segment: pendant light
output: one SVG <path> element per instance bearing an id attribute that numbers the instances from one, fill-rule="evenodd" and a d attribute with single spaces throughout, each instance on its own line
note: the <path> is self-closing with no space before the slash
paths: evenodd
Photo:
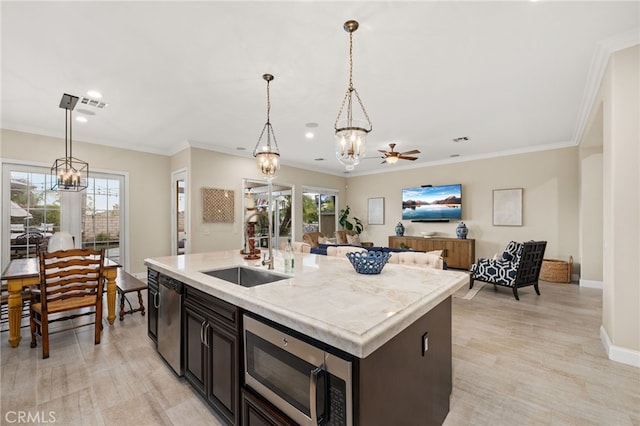
<path id="1" fill-rule="evenodd" d="M 254 157 L 257 159 L 257 163 L 260 173 L 268 179 L 273 179 L 277 174 L 280 167 L 279 160 L 280 156 L 274 132 L 270 120 L 270 82 L 274 80 L 274 76 L 270 74 L 264 74 L 263 78 L 267 83 L 267 119 L 253 152 Z M 266 131 L 266 143 L 261 146 L 261 143 Z"/>
<path id="2" fill-rule="evenodd" d="M 339 111 L 335 124 L 335 153 L 339 162 L 345 165 L 347 171 L 351 171 L 359 163 L 365 152 L 366 146 L 366 136 L 372 129 L 372 125 L 361 99 L 357 91 L 353 85 L 352 73 L 353 69 L 353 33 L 357 30 L 359 25 L 357 21 L 353 20 L 348 20 L 343 26 L 344 30 L 349 33 L 349 85 Z M 354 95 L 365 119 L 361 119 L 354 118 L 354 106 L 353 99 Z M 346 104 L 346 111 L 343 118 L 343 113 Z"/>
<path id="3" fill-rule="evenodd" d="M 72 146 L 72 111 L 78 101 L 78 97 L 67 94 L 63 94 L 59 107 L 65 109 L 65 157 L 56 159 L 51 168 L 51 173 L 54 177 L 51 188 L 51 190 L 66 191 L 81 191 L 87 188 L 88 184 L 88 163 L 73 157 Z"/>

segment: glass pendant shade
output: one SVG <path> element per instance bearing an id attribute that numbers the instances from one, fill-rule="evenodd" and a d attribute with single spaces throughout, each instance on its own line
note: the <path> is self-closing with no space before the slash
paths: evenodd
<path id="1" fill-rule="evenodd" d="M 275 178 L 280 167 L 279 157 L 280 157 L 279 153 L 270 151 L 263 151 L 255 154 L 256 159 L 259 172 L 266 178 Z"/>
<path id="2" fill-rule="evenodd" d="M 347 171 L 353 170 L 356 165 L 359 164 L 366 151 L 366 139 L 367 135 L 372 129 L 372 125 L 362 101 L 357 91 L 353 85 L 353 34 L 357 29 L 359 25 L 357 21 L 349 20 L 342 26 L 349 34 L 350 39 L 349 48 L 349 85 L 342 103 L 334 126 L 335 130 L 335 151 L 336 157 L 340 163 L 344 165 Z M 354 118 L 354 107 L 359 105 L 360 111 L 360 115 L 363 119 Z"/>
<path id="3" fill-rule="evenodd" d="M 270 74 L 264 74 L 263 78 L 267 83 L 267 121 L 264 126 L 254 149 L 253 154 L 257 161 L 257 166 L 260 173 L 269 180 L 275 178 L 280 168 L 280 156 L 274 131 L 270 121 L 270 83 L 275 77 Z M 261 144 L 266 133 L 264 145 Z"/>
<path id="4" fill-rule="evenodd" d="M 65 109 L 65 157 L 59 158 L 55 160 L 51 169 L 52 181 L 51 190 L 78 191 L 82 191 L 88 187 L 88 179 L 89 167 L 88 163 L 77 158 L 73 157 L 72 144 L 72 111 L 78 101 L 78 97 L 66 94 L 64 94 L 60 103 L 60 108 Z"/>
<path id="5" fill-rule="evenodd" d="M 335 151 L 336 157 L 341 164 L 345 165 L 346 170 L 351 171 L 358 164 L 365 153 L 366 149 L 366 139 L 368 132 L 364 127 L 359 126 L 359 120 L 352 120 L 351 122 L 343 121 L 341 127 L 337 127 L 335 133 Z"/>

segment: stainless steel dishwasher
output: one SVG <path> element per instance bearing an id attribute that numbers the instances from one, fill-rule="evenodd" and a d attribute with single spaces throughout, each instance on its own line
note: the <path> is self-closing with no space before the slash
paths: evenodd
<path id="1" fill-rule="evenodd" d="M 157 306 L 157 311 L 158 320 L 157 327 L 157 349 L 160 354 L 176 373 L 179 376 L 184 375 L 182 328 L 183 283 L 166 275 L 160 274 L 159 279 L 159 294 Z"/>

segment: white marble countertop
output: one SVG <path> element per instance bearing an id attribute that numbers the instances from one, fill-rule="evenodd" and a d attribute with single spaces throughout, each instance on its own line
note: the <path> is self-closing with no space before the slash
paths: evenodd
<path id="1" fill-rule="evenodd" d="M 363 275 L 357 273 L 347 258 L 307 254 L 296 254 L 294 274 L 290 278 L 249 288 L 237 285 L 206 275 L 201 272 L 241 265 L 267 270 L 265 266 L 259 266 L 260 260 L 244 260 L 237 250 L 233 250 L 144 259 L 147 266 L 230 303 L 286 326 L 361 358 L 366 357 L 412 323 L 469 282 L 469 275 L 464 272 L 387 264 L 379 275 Z M 273 273 L 284 275 L 284 260 L 281 252 L 274 250 L 275 266 Z"/>

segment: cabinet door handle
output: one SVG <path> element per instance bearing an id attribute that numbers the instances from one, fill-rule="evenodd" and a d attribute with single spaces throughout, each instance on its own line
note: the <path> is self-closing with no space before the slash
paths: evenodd
<path id="1" fill-rule="evenodd" d="M 203 321 L 201 324 L 201 328 L 200 332 L 201 342 L 202 344 L 208 347 L 206 340 L 205 333 L 206 335 L 206 330 L 207 322 L 203 320 Z"/>
<path id="2" fill-rule="evenodd" d="M 159 308 L 160 304 L 159 296 L 159 292 L 155 292 L 157 293 L 154 293 L 153 304 L 154 302 L 154 306 L 157 310 Z"/>
<path id="3" fill-rule="evenodd" d="M 206 344 L 207 348 L 210 348 L 210 344 L 208 331 L 210 327 L 210 323 L 207 322 L 205 330 L 205 336 Z"/>
<path id="4" fill-rule="evenodd" d="M 313 424 L 317 424 L 319 425 L 324 424 L 325 420 L 324 417 L 328 411 L 328 403 L 329 399 L 326 373 L 325 366 L 323 365 L 311 371 L 310 376 L 310 389 L 309 393 L 310 401 L 310 414 Z M 318 380 L 319 376 L 323 376 L 323 388 L 320 392 L 326 392 L 323 399 L 325 403 L 325 405 L 321 414 L 321 418 L 318 418 L 317 396 L 318 388 Z"/>

